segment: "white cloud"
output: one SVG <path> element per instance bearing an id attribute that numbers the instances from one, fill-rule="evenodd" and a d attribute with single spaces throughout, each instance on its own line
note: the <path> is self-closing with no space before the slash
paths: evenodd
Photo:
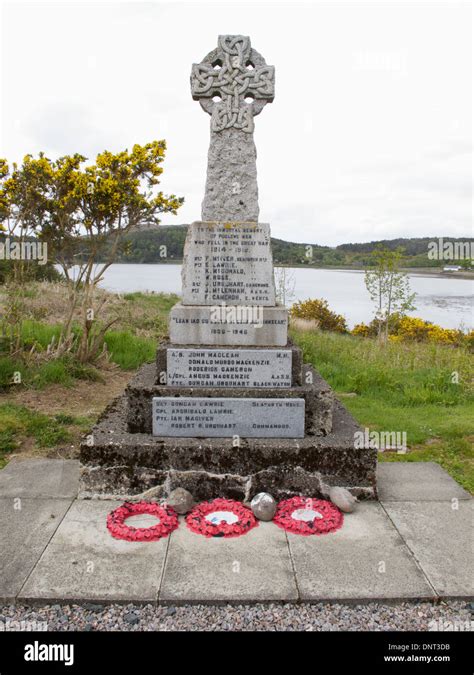
<path id="1" fill-rule="evenodd" d="M 294 2 L 234 3 L 221 1 L 217 3 L 14 2 L 3 5 L 2 50 L 2 155 L 13 161 L 41 149 L 52 157 L 76 151 L 91 157 L 105 148 L 116 150 L 164 136 L 169 144 L 162 189 L 185 196 L 187 202 L 176 219 L 167 216 L 165 222 L 188 222 L 200 218 L 209 139 L 209 119 L 189 93 L 189 68 L 215 46 L 218 33 L 248 33 L 254 46 L 276 69 L 276 99 L 256 120 L 261 221 L 271 222 L 273 235 L 287 239 L 326 244 L 405 236 L 469 235 L 472 219 L 471 119 L 471 36 L 469 4 L 448 2 L 398 3 L 302 3 Z"/>

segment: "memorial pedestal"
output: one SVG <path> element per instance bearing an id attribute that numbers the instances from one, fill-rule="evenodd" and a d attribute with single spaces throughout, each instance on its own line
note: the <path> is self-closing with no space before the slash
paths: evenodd
<path id="1" fill-rule="evenodd" d="M 344 407 L 335 400 L 333 411 L 333 429 L 326 435 L 313 436 L 307 435 L 301 439 L 241 439 L 237 446 L 233 438 L 208 438 L 158 437 L 148 433 L 131 433 L 127 421 L 127 397 L 123 395 L 109 406 L 93 430 L 93 444 L 84 443 L 81 448 L 82 475 L 80 497 L 130 498 L 152 488 L 157 488 L 156 498 L 165 498 L 176 486 L 188 489 L 197 501 L 219 497 L 250 501 L 258 492 L 269 491 L 277 500 L 296 495 L 325 497 L 330 486 L 343 486 L 360 499 L 376 499 L 376 452 L 372 449 L 354 449 L 354 434 L 360 428 Z"/>
<path id="2" fill-rule="evenodd" d="M 353 436 L 360 427 L 334 396 L 331 389 L 313 368 L 301 365 L 301 351 L 290 343 L 285 350 L 292 353 L 292 380 L 290 388 L 244 387 L 172 386 L 158 383 L 174 362 L 169 356 L 177 351 L 175 345 L 166 344 L 158 349 L 156 364 L 148 364 L 142 367 L 127 388 L 125 394 L 108 407 L 93 430 L 92 440 L 81 446 L 82 475 L 81 480 L 81 497 L 131 498 L 153 487 L 157 489 L 156 497 L 166 497 L 176 486 L 190 490 L 196 499 L 211 499 L 218 496 L 248 501 L 259 491 L 269 491 L 278 499 L 299 494 L 316 497 L 326 497 L 331 486 L 343 486 L 360 499 L 376 499 L 376 451 L 372 449 L 355 449 Z M 304 401 L 304 435 L 300 438 L 247 437 L 232 430 L 226 436 L 187 437 L 176 429 L 171 436 L 153 435 L 153 398 L 179 401 L 229 399 L 245 400 Z M 227 353 L 242 355 L 241 350 L 234 348 L 209 349 L 207 345 L 200 353 L 205 361 L 209 361 L 208 351 L 216 352 L 234 363 Z M 258 355 L 260 365 L 267 348 L 248 350 Z M 215 368 L 215 360 L 211 359 L 210 367 Z M 304 384 L 307 379 L 312 380 L 311 384 Z"/>
<path id="3" fill-rule="evenodd" d="M 288 312 L 284 306 L 252 304 L 263 286 L 266 300 L 274 302 L 269 227 L 245 223 L 194 223 L 188 232 L 183 270 L 183 301 L 172 308 L 170 315 L 170 341 L 159 346 L 155 363 L 144 365 L 129 384 L 123 397 L 107 411 L 92 432 L 93 441 L 81 446 L 83 496 L 105 495 L 131 497 L 153 487 L 164 497 L 177 486 L 189 489 L 196 499 L 227 497 L 249 500 L 259 491 L 269 491 L 277 498 L 298 494 L 322 498 L 333 485 L 347 487 L 354 495 L 364 498 L 376 498 L 375 472 L 377 451 L 354 449 L 354 435 L 358 425 L 336 401 L 329 386 L 310 365 L 303 365 L 301 350 L 287 341 Z M 254 231 L 261 255 L 242 260 L 242 242 Z M 230 242 L 238 242 L 235 251 Z"/>

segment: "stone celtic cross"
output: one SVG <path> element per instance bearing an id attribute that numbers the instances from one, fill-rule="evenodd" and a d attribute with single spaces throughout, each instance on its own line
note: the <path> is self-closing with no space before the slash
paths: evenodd
<path id="1" fill-rule="evenodd" d="M 206 192 L 202 207 L 202 221 L 257 222 L 259 216 L 256 165 L 256 151 L 253 138 L 254 116 L 260 113 L 266 104 L 274 100 L 274 67 L 267 65 L 264 59 L 251 45 L 249 37 L 226 35 L 218 37 L 218 47 L 211 52 L 198 64 L 192 65 L 191 82 L 192 96 L 211 117 L 211 141 L 209 150 Z"/>
<path id="2" fill-rule="evenodd" d="M 198 100 L 205 111 L 212 115 L 211 124 L 212 131 L 218 132 L 232 127 L 252 134 L 254 127 L 253 117 L 260 113 L 266 103 L 274 100 L 274 66 L 267 66 L 262 56 L 251 47 L 249 36 L 219 36 L 217 48 L 205 57 L 201 63 L 192 65 L 191 86 L 193 99 Z"/>

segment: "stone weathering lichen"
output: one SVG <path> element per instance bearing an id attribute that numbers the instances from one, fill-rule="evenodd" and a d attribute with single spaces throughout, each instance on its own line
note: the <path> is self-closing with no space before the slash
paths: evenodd
<path id="1" fill-rule="evenodd" d="M 275 72 L 273 66 L 268 66 L 263 58 L 251 45 L 249 36 L 219 36 L 217 48 L 212 51 L 198 64 L 193 64 L 191 76 L 191 90 L 194 100 L 198 100 L 205 111 L 211 115 L 211 136 L 208 160 L 206 190 L 202 208 L 202 221 L 216 221 L 220 220 L 257 222 L 259 213 L 256 162 L 256 150 L 253 137 L 254 125 L 254 116 L 260 113 L 266 104 L 273 101 Z"/>
<path id="2" fill-rule="evenodd" d="M 204 110 L 212 115 L 211 131 L 218 132 L 232 127 L 251 134 L 254 129 L 253 116 L 259 114 L 267 102 L 274 101 L 274 66 L 268 66 L 263 58 L 256 50 L 251 48 L 250 38 L 245 36 L 228 36 L 219 36 L 218 48 L 209 53 L 201 63 L 192 65 L 191 86 L 193 98 L 199 100 Z"/>

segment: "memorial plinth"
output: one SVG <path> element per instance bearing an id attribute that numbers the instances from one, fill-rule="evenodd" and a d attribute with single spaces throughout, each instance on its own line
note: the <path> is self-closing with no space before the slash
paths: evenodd
<path id="1" fill-rule="evenodd" d="M 106 411 L 81 450 L 83 495 L 134 496 L 153 486 L 165 498 L 175 486 L 190 489 L 196 499 L 227 497 L 249 500 L 259 491 L 269 491 L 277 498 L 297 494 L 322 497 L 334 485 L 347 487 L 356 497 L 375 498 L 376 450 L 354 448 L 355 421 L 335 399 L 330 387 L 311 366 L 303 364 L 301 350 L 288 340 L 288 310 L 276 301 L 269 224 L 260 224 L 253 119 L 274 96 L 274 71 L 244 36 L 219 36 L 218 47 L 192 68 L 191 83 L 193 97 L 212 118 L 206 189 L 200 220 L 188 226 L 182 269 L 182 300 L 170 311 L 169 340 L 158 347 L 156 362 L 142 366 L 121 396 Z"/>
<path id="2" fill-rule="evenodd" d="M 269 491 L 277 500 L 296 495 L 323 496 L 327 486 L 336 485 L 344 486 L 361 499 L 373 499 L 376 495 L 374 449 L 354 449 L 354 434 L 359 428 L 349 413 L 335 400 L 333 411 L 333 429 L 328 435 L 308 436 L 301 439 L 241 439 L 239 447 L 232 438 L 207 438 L 159 437 L 148 434 L 131 432 L 127 420 L 127 397 L 124 395 L 114 401 L 94 428 L 94 444 L 84 443 L 81 449 L 82 497 L 131 497 L 151 488 L 157 488 L 157 498 L 166 497 L 174 488 L 181 487 L 190 490 L 196 500 L 209 499 L 220 496 L 249 502 L 257 492 Z"/>

